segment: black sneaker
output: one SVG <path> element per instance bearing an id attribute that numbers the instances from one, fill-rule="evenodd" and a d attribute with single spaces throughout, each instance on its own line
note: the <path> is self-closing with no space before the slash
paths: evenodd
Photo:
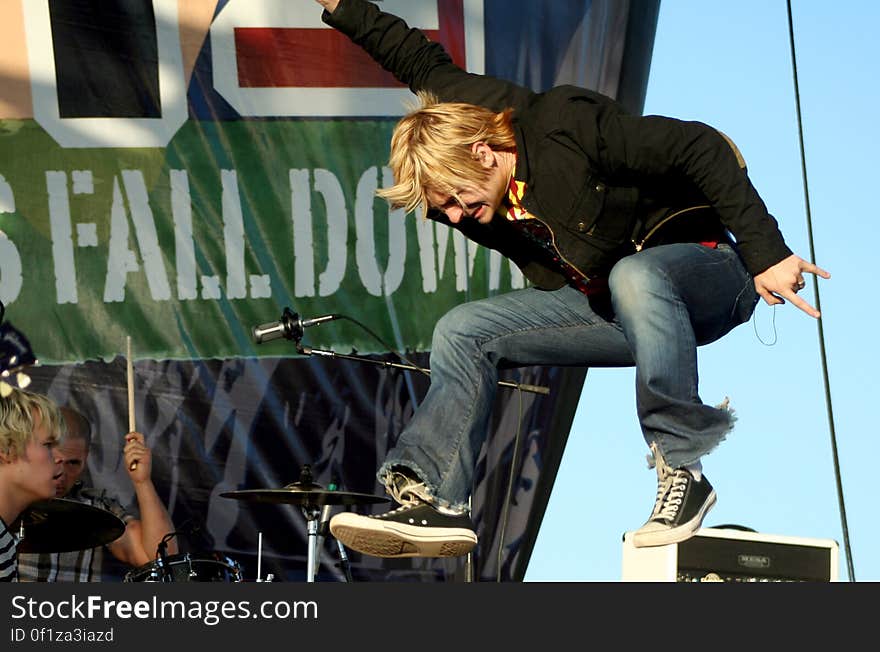
<path id="1" fill-rule="evenodd" d="M 334 537 L 349 548 L 368 555 L 387 558 L 418 557 L 451 557 L 465 555 L 473 549 L 478 540 L 469 517 L 465 514 L 457 515 L 445 514 L 427 503 L 411 502 L 381 515 L 365 516 L 349 512 L 343 512 L 333 517 L 330 522 L 330 530 Z"/>
<path id="2" fill-rule="evenodd" d="M 700 481 L 696 480 L 691 472 L 684 468 L 671 469 L 655 449 L 654 458 L 658 475 L 658 491 L 652 515 L 644 525 L 634 533 L 632 543 L 636 547 L 662 546 L 681 542 L 693 536 L 700 527 L 706 514 L 716 502 L 716 494 L 704 473 Z"/>

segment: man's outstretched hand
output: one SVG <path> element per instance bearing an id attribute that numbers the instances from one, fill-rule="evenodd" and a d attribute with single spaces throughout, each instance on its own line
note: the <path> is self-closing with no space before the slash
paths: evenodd
<path id="1" fill-rule="evenodd" d="M 826 279 L 830 279 L 830 273 L 803 259 L 793 254 L 754 277 L 754 282 L 757 293 L 761 296 L 768 305 L 784 304 L 787 300 L 812 317 L 817 318 L 821 315 L 817 310 L 797 295 L 797 292 L 805 287 L 804 273 L 809 273 Z"/>

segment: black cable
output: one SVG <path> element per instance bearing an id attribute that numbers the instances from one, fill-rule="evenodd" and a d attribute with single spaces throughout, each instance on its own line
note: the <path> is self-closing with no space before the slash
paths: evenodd
<path id="1" fill-rule="evenodd" d="M 771 347 L 776 345 L 778 338 L 775 322 L 776 310 L 776 305 L 771 306 L 771 326 L 773 338 L 771 342 L 766 342 L 763 340 L 758 332 L 757 321 L 757 308 L 761 305 L 758 304 L 752 318 L 753 328 L 755 335 L 759 342 L 765 346 Z"/>
<path id="2" fill-rule="evenodd" d="M 353 318 L 343 314 L 337 314 L 336 317 L 340 319 L 346 319 L 356 324 L 378 341 L 389 353 L 391 353 L 407 364 L 413 367 L 420 372 L 426 375 L 430 376 L 430 371 L 427 370 L 409 360 L 402 354 L 396 351 L 395 348 L 386 343 L 383 339 L 363 323 Z"/>
<path id="3" fill-rule="evenodd" d="M 829 426 L 834 469 L 840 513 L 849 581 L 855 581 L 855 577 L 847 523 L 836 438 L 829 375 L 828 373 L 823 322 L 818 283 L 814 283 L 814 298 L 816 307 L 821 314 L 817 320 L 821 361 Z M 791 2 L 787 0 L 788 23 L 798 130 L 808 233 L 810 259 L 815 265 L 815 255 L 804 143 L 796 57 Z"/>
<path id="4" fill-rule="evenodd" d="M 304 321 L 288 307 L 284 309 L 282 320 L 254 327 L 253 334 L 258 344 L 282 337 L 296 342 L 298 352 L 305 355 L 327 355 L 335 358 L 357 360 L 363 362 L 371 362 L 387 367 L 406 367 L 410 370 L 418 371 L 427 376 L 431 376 L 431 371 L 416 364 L 397 351 L 363 323 L 349 316 L 342 314 L 333 314 L 314 319 Z M 302 345 L 301 341 L 304 327 L 340 319 L 346 319 L 361 327 L 386 349 L 407 364 L 393 363 L 387 360 L 378 361 L 358 355 L 339 354 L 332 351 L 325 351 L 313 349 Z M 539 394 L 546 394 L 550 391 L 548 387 L 513 383 L 509 381 L 498 380 L 498 385 Z"/>
<path id="5" fill-rule="evenodd" d="M 519 400 L 519 415 L 514 443 L 507 488 L 502 514 L 502 522 L 499 537 L 499 544 L 497 557 L 496 582 L 501 583 L 502 556 L 504 549 L 504 539 L 507 527 L 510 505 L 512 497 L 515 474 L 518 463 L 519 447 L 521 436 L 523 416 L 523 393 L 521 389 L 517 392 Z"/>

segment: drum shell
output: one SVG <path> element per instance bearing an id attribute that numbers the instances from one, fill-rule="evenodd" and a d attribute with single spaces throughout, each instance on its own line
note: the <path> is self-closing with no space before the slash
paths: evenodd
<path id="1" fill-rule="evenodd" d="M 206 553 L 184 553 L 172 555 L 167 555 L 164 559 L 156 559 L 140 567 L 131 570 L 124 577 L 124 582 L 220 582 L 235 583 L 243 581 L 240 566 L 237 562 L 216 552 Z"/>

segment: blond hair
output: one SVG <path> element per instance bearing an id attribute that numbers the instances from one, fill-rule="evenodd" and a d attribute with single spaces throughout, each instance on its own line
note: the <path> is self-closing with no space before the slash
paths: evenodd
<path id="1" fill-rule="evenodd" d="M 496 151 L 514 151 L 516 146 L 511 121 L 512 109 L 496 112 L 473 104 L 441 102 L 431 93 L 419 92 L 420 105 L 402 118 L 395 127 L 392 137 L 389 164 L 395 180 L 394 186 L 379 190 L 377 194 L 390 202 L 394 208 L 405 208 L 408 212 L 420 207 L 426 213 L 429 207 L 428 192 L 456 197 L 463 188 L 472 187 L 487 179 L 490 173 L 472 153 L 472 145 L 483 142 Z"/>
<path id="2" fill-rule="evenodd" d="M 66 430 L 59 408 L 52 400 L 45 396 L 21 390 L 14 390 L 6 397 L 0 397 L 0 453 L 14 461 L 24 454 L 24 450 L 33 437 L 33 431 L 37 424 L 36 414 L 40 416 L 39 423 L 45 425 L 51 441 L 57 441 Z"/>

